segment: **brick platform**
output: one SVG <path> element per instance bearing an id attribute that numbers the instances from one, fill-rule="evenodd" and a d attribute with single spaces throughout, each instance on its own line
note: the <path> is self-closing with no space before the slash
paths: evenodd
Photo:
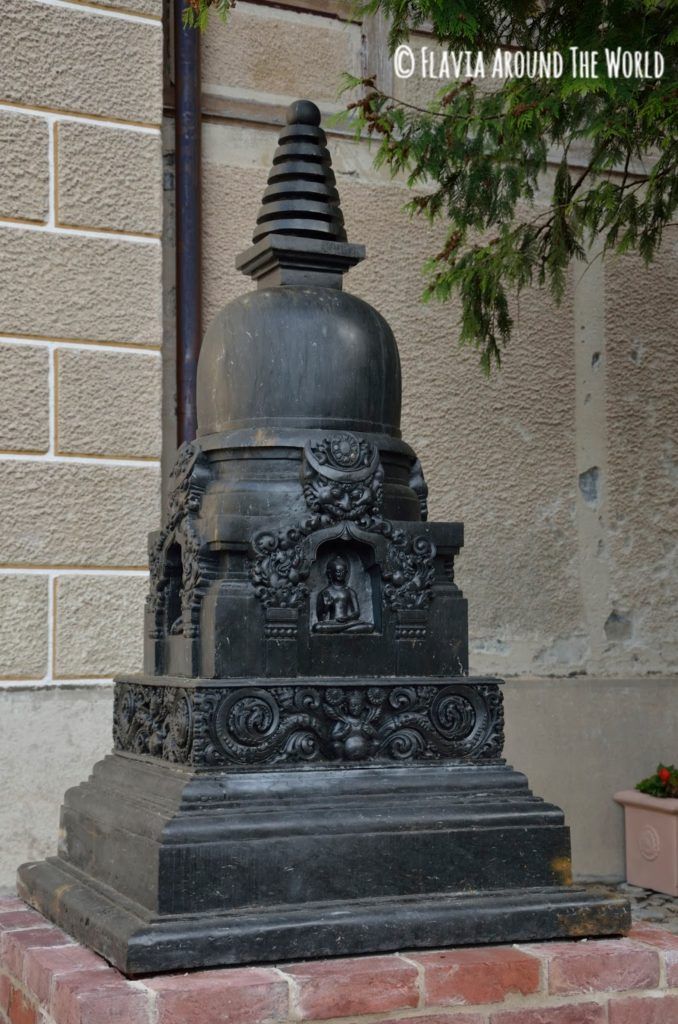
<path id="1" fill-rule="evenodd" d="M 262 967 L 220 969 L 129 981 L 17 899 L 0 900 L 0 1021 L 4 1024 L 278 1024 L 331 1020 L 337 1024 L 605 1024 L 678 1024 L 678 936 L 654 927 L 636 927 L 629 938 L 394 954 Z"/>

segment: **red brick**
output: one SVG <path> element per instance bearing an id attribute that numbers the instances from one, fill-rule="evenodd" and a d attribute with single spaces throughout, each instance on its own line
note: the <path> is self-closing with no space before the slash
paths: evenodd
<path id="1" fill-rule="evenodd" d="M 545 958 L 548 963 L 548 984 L 550 993 L 567 994 L 653 988 L 658 985 L 660 968 L 658 952 L 627 939 L 591 940 L 573 943 L 561 942 L 548 943 L 527 947 L 533 952 Z"/>
<path id="2" fill-rule="evenodd" d="M 545 1008 L 506 1010 L 491 1014 L 489 1020 L 489 1024 L 604 1024 L 607 1020 L 605 1007 L 595 1003 L 580 1003 L 575 1004 L 545 1007 Z"/>
<path id="3" fill-rule="evenodd" d="M 648 925 L 637 925 L 632 928 L 629 934 L 628 938 L 637 942 L 649 945 L 655 948 L 665 950 L 674 950 L 678 953 L 678 935 L 661 928 Z"/>
<path id="4" fill-rule="evenodd" d="M 294 979 L 293 997 L 297 1015 L 303 1019 L 326 1019 L 332 1017 L 384 1012 L 418 1006 L 417 969 L 397 956 L 376 956 L 351 959 L 312 962 L 282 966 L 282 971 Z"/>
<path id="5" fill-rule="evenodd" d="M 417 961 L 424 969 L 425 1006 L 464 1004 L 490 1004 L 503 1002 L 508 994 L 517 992 L 526 995 L 539 991 L 540 987 L 541 963 L 538 957 L 529 955 L 511 947 L 491 947 L 453 950 L 437 952 L 408 954 L 408 958 Z"/>
<path id="6" fill-rule="evenodd" d="M 17 897 L 9 896 L 0 897 L 0 913 L 26 908 L 27 904 Z"/>
<path id="7" fill-rule="evenodd" d="M 65 946 L 29 949 L 25 954 L 23 968 L 23 979 L 26 988 L 40 1004 L 49 1005 L 51 986 L 54 978 L 75 971 L 108 969 L 107 963 L 95 954 L 79 945 L 72 944 Z"/>
<path id="8" fill-rule="evenodd" d="M 69 973 L 55 977 L 50 1003 L 51 1016 L 60 1024 L 147 1024 L 150 998 L 148 993 L 133 983 L 128 982 L 114 969 L 108 968 L 103 970 L 90 970 Z"/>
<path id="9" fill-rule="evenodd" d="M 678 988 L 678 953 L 670 951 L 667 951 L 663 954 L 666 966 L 666 972 L 667 986 L 670 988 Z"/>
<path id="10" fill-rule="evenodd" d="M 650 926 L 635 926 L 629 936 L 636 941 L 653 947 L 660 950 L 666 965 L 667 984 L 669 988 L 678 988 L 678 935 L 672 933 L 662 929 Z"/>
<path id="11" fill-rule="evenodd" d="M 609 1024 L 676 1024 L 678 1020 L 678 996 L 664 994 L 654 998 L 646 996 L 630 997 L 610 1000 L 608 1011 Z"/>
<path id="12" fill-rule="evenodd" d="M 0 911 L 0 933 L 8 931 L 47 926 L 46 920 L 36 912 L 27 908 L 24 904 L 23 908 L 9 909 Z"/>
<path id="13" fill-rule="evenodd" d="M 9 932 L 0 935 L 0 954 L 4 969 L 18 979 L 23 978 L 23 964 L 27 950 L 38 947 L 51 947 L 72 944 L 71 940 L 58 928 L 42 927 Z"/>
<path id="14" fill-rule="evenodd" d="M 38 1011 L 35 1005 L 30 1001 L 26 997 L 23 993 L 16 988 L 12 987 L 10 994 L 8 1012 L 8 1018 L 11 1024 L 37 1024 L 38 1016 Z"/>
<path id="15" fill-rule="evenodd" d="M 288 1019 L 289 990 L 287 981 L 274 969 L 254 967 L 217 970 L 145 979 L 144 984 L 157 994 L 157 1024 L 184 1024 L 188 1021 L 195 1021 L 201 1024 L 257 1024 L 261 1021 L 280 1021 Z"/>
<path id="16" fill-rule="evenodd" d="M 10 992 L 10 986 L 11 988 L 9 977 L 5 974 L 0 974 L 0 1013 L 6 1013 L 8 1009 Z"/>

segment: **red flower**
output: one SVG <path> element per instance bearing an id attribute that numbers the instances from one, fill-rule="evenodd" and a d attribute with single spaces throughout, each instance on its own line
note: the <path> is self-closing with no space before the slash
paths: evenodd
<path id="1" fill-rule="evenodd" d="M 657 774 L 660 781 L 665 785 L 670 781 L 671 773 L 667 767 L 663 767 L 658 770 Z"/>

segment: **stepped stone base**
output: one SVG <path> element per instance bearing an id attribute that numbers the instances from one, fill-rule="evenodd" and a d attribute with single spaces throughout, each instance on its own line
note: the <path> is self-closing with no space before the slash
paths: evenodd
<path id="1" fill-rule="evenodd" d="M 58 857 L 19 868 L 19 895 L 46 917 L 129 976 L 200 968 L 388 952 L 404 948 L 429 948 L 624 935 L 631 924 L 628 901 L 589 894 L 571 886 L 569 833 L 561 810 L 532 795 L 524 776 L 499 760 L 488 764 L 335 768 L 323 765 L 308 770 L 206 771 L 117 753 L 95 765 L 91 779 L 65 794 Z"/>
<path id="2" fill-rule="evenodd" d="M 678 937 L 657 927 L 635 927 L 627 938 L 420 951 L 276 965 L 205 970 L 172 975 L 148 976 L 132 982 L 18 899 L 0 900 L 0 1021 L 4 1024 L 175 1024 L 299 1024 L 324 1021 L 351 1024 L 563 1024 L 675 1024 L 678 1020 Z"/>

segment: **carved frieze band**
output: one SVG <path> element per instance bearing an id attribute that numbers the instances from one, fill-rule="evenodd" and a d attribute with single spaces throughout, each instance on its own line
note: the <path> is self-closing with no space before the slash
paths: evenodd
<path id="1" fill-rule="evenodd" d="M 202 767 L 252 768 L 345 762 L 371 764 L 399 764 L 405 762 L 487 762 L 499 759 L 503 745 L 503 704 L 499 685 L 493 682 L 368 685 L 361 686 L 257 685 L 226 689 L 215 687 L 189 689 L 120 682 L 115 685 L 114 742 L 117 750 Z"/>

